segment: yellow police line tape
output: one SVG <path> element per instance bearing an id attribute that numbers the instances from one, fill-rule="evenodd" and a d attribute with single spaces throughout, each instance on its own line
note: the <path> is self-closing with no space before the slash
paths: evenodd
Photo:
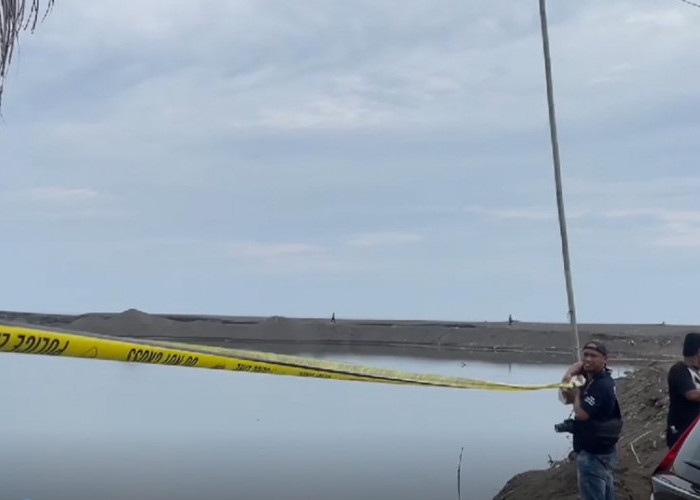
<path id="1" fill-rule="evenodd" d="M 568 388 L 570 384 L 561 383 L 537 385 L 518 385 L 483 381 L 465 378 L 416 373 L 304 358 L 292 356 L 173 342 L 128 338 L 117 338 L 102 335 L 60 331 L 1 324 L 0 329 L 0 352 L 8 352 L 106 360 L 226 370 L 342 380 L 471 389 L 511 391 L 525 391 Z"/>

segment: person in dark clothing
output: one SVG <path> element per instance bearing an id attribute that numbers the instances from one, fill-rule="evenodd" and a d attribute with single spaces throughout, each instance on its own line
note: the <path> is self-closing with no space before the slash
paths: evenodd
<path id="1" fill-rule="evenodd" d="M 574 418 L 570 428 L 573 434 L 573 447 L 576 454 L 579 493 L 582 500 L 615 500 L 614 475 L 614 468 L 617 462 L 617 453 L 616 446 L 622 426 L 622 419 L 619 403 L 616 396 L 615 383 L 607 366 L 608 352 L 605 345 L 595 340 L 584 344 L 581 362 L 577 362 L 569 368 L 564 376 L 563 381 L 568 383 L 573 377 L 584 376 L 585 382 L 581 387 L 574 389 L 573 400 Z"/>
<path id="2" fill-rule="evenodd" d="M 700 414 L 700 333 L 688 333 L 685 337 L 683 347 L 683 361 L 679 361 L 670 368 L 667 379 L 669 395 L 669 410 L 667 418 L 666 441 L 669 448 L 673 445 L 684 432 Z"/>

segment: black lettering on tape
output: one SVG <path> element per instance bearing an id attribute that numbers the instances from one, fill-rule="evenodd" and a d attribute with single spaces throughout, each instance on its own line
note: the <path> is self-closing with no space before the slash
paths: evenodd
<path id="1" fill-rule="evenodd" d="M 297 375 L 304 377 L 313 377 L 329 379 L 332 378 L 330 374 L 322 373 L 323 372 L 318 372 L 300 371 Z"/>
<path id="2" fill-rule="evenodd" d="M 0 349 L 2 348 L 9 342 L 10 338 L 10 334 L 6 333 L 2 333 L 1 335 L 0 333 Z"/>
<path id="3" fill-rule="evenodd" d="M 52 339 L 49 344 L 47 353 L 50 353 L 54 351 L 58 348 L 59 343 L 58 339 Z"/>
<path id="4" fill-rule="evenodd" d="M 237 371 L 253 372 L 258 373 L 269 373 L 273 370 L 267 366 L 263 366 L 252 364 L 245 364 L 239 362 L 233 369 Z"/>
<path id="5" fill-rule="evenodd" d="M 46 337 L 42 337 L 41 340 L 42 343 L 43 341 L 43 347 L 42 347 L 36 352 L 39 354 L 45 353 L 48 349 L 48 344 L 49 346 L 50 339 Z"/>
<path id="6" fill-rule="evenodd" d="M 19 334 L 17 337 L 17 343 L 9 350 L 12 352 L 55 355 L 60 355 L 66 350 L 70 342 L 66 340 L 62 348 L 58 339 L 40 336 Z M 1 347 L 7 344 L 10 338 L 10 334 L 2 334 L 0 337 L 2 342 Z"/>
<path id="7" fill-rule="evenodd" d="M 22 352 L 30 353 L 35 351 L 35 346 L 38 347 L 37 337 L 31 335 L 26 338 L 26 341 L 24 346 L 22 350 Z"/>
<path id="8" fill-rule="evenodd" d="M 57 356 L 63 354 L 63 352 L 67 349 L 69 345 L 69 341 L 67 340 L 66 340 L 64 345 L 60 348 L 58 348 L 51 353 L 51 355 L 55 355 Z"/>
<path id="9" fill-rule="evenodd" d="M 25 345 L 20 352 L 32 352 L 33 349 L 37 342 L 37 340 L 35 336 L 31 335 L 29 336 L 28 336 L 26 340 Z"/>
<path id="10" fill-rule="evenodd" d="M 145 351 L 143 360 L 144 362 L 157 364 L 160 360 L 162 357 L 162 353 L 158 352 L 150 351 Z"/>
<path id="11" fill-rule="evenodd" d="M 12 351 L 16 351 L 20 348 L 24 341 L 26 336 L 24 335 L 18 335 L 18 343 L 14 345 Z"/>
<path id="12" fill-rule="evenodd" d="M 183 354 L 165 353 L 138 349 L 131 349 L 127 356 L 127 361 L 133 361 L 157 364 L 161 364 L 175 366 L 195 366 L 199 363 L 199 358 L 194 356 L 186 356 Z"/>
<path id="13" fill-rule="evenodd" d="M 181 356 L 176 354 L 168 354 L 165 361 L 164 360 L 164 364 L 169 365 L 179 365 L 181 361 Z"/>
<path id="14" fill-rule="evenodd" d="M 156 364 L 160 363 L 163 356 L 162 352 L 132 348 L 127 355 L 127 361 L 132 361 L 146 363 Z"/>

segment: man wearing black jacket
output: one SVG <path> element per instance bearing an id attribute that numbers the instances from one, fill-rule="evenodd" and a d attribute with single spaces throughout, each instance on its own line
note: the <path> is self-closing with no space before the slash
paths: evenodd
<path id="1" fill-rule="evenodd" d="M 614 470 L 617 460 L 616 444 L 619 438 L 622 424 L 620 407 L 616 396 L 615 383 L 607 366 L 608 352 L 604 344 L 595 340 L 585 343 L 582 354 L 582 361 L 574 364 L 567 371 L 563 380 L 568 383 L 576 375 L 583 375 L 585 379 L 584 385 L 574 391 L 573 404 L 574 420 L 572 424 L 574 450 L 576 454 L 579 492 L 582 500 L 615 500 L 614 477 Z"/>

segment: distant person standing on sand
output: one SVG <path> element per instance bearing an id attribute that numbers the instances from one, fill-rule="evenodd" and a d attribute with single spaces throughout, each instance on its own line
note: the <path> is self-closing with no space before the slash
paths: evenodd
<path id="1" fill-rule="evenodd" d="M 332 313 L 331 322 L 333 324 L 335 324 L 336 320 L 335 318 L 335 314 L 334 312 Z"/>
<path id="2" fill-rule="evenodd" d="M 512 315 L 509 315 L 508 324 L 510 325 L 514 324 L 513 323 Z"/>
<path id="3" fill-rule="evenodd" d="M 685 337 L 683 347 L 683 361 L 679 361 L 670 368 L 667 379 L 669 395 L 669 412 L 667 418 L 666 442 L 670 449 L 673 445 L 684 432 L 700 414 L 700 333 L 688 333 Z"/>

